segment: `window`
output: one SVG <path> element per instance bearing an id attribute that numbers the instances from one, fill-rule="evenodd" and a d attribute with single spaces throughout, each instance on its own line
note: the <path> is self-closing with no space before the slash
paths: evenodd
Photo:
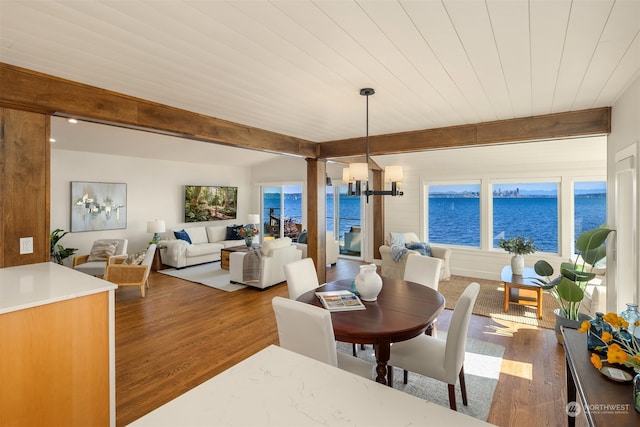
<path id="1" fill-rule="evenodd" d="M 302 184 L 295 184 L 293 185 L 280 185 L 265 187 L 262 188 L 262 200 L 264 224 L 263 231 L 264 238 L 290 237 L 295 240 L 302 230 Z"/>
<path id="2" fill-rule="evenodd" d="M 361 256 L 361 249 L 363 233 L 361 231 L 361 196 L 350 196 L 347 194 L 348 186 L 340 184 L 338 193 L 337 214 L 336 222 L 338 231 L 337 237 L 340 242 L 340 253 L 346 255 L 357 256 Z"/>
<path id="3" fill-rule="evenodd" d="M 480 184 L 458 184 L 454 185 L 428 185 L 428 240 L 433 243 L 437 243 L 476 247 L 480 247 Z"/>
<path id="4" fill-rule="evenodd" d="M 591 181 L 587 182 L 574 182 L 574 241 L 583 232 L 600 226 L 606 223 L 606 181 Z"/>
<path id="5" fill-rule="evenodd" d="M 527 238 L 532 238 L 539 251 L 558 253 L 558 183 L 552 182 L 541 182 L 537 183 L 495 183 L 492 187 L 493 215 L 493 248 L 499 248 L 498 241 L 502 238 L 510 238 L 518 235 Z"/>

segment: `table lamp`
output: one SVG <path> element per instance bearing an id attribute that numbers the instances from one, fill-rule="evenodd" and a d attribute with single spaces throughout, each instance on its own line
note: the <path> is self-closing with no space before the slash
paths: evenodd
<path id="1" fill-rule="evenodd" d="M 159 233 L 162 233 L 166 231 L 165 226 L 165 220 L 155 220 L 147 222 L 147 232 L 155 234 L 149 244 L 157 244 L 161 238 Z"/>

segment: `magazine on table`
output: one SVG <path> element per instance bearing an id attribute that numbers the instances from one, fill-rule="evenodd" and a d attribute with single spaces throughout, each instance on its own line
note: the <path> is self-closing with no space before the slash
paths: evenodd
<path id="1" fill-rule="evenodd" d="M 315 292 L 315 294 L 320 300 L 325 308 L 330 311 L 364 310 L 366 308 L 356 294 L 346 290 Z"/>

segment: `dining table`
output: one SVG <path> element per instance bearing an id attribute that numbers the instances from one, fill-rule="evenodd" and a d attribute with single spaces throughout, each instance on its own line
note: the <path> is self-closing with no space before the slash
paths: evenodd
<path id="1" fill-rule="evenodd" d="M 432 288 L 416 283 L 394 278 L 382 277 L 383 286 L 375 302 L 363 301 L 366 310 L 337 311 L 331 313 L 335 338 L 339 341 L 358 344 L 373 344 L 376 361 L 376 381 L 387 385 L 387 364 L 389 360 L 392 343 L 408 340 L 424 333 L 435 320 L 446 304 L 444 296 Z M 327 283 L 319 288 L 307 292 L 298 297 L 298 301 L 322 307 L 320 300 L 314 293 L 318 291 L 352 290 L 353 279 L 343 279 Z"/>

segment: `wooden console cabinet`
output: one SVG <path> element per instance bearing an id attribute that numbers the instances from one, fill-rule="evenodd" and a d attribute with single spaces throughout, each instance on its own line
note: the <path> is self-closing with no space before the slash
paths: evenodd
<path id="1" fill-rule="evenodd" d="M 114 302 L 115 285 L 53 263 L 41 263 L 0 269 L 0 426 L 43 425 L 88 426 L 115 426 Z"/>

